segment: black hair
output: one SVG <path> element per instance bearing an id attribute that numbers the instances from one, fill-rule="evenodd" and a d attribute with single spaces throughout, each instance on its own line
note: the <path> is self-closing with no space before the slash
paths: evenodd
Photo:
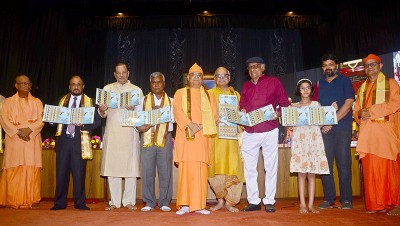
<path id="1" fill-rule="evenodd" d="M 310 97 L 312 97 L 314 93 L 314 87 L 310 81 L 306 79 L 302 80 L 300 80 L 297 85 L 296 88 L 295 95 L 297 96 L 301 96 L 301 94 L 300 90 L 301 84 L 305 83 L 309 83 L 311 87 L 311 92 Z"/>
<path id="2" fill-rule="evenodd" d="M 334 54 L 328 53 L 330 54 L 324 54 L 321 59 L 321 62 L 328 61 L 326 60 L 331 60 L 335 62 L 337 64 L 338 64 L 338 60 L 336 56 Z"/>

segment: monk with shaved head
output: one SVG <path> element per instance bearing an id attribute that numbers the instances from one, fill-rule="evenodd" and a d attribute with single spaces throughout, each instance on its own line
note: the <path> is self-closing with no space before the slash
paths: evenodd
<path id="1" fill-rule="evenodd" d="M 22 208 L 37 208 L 41 199 L 40 188 L 40 176 L 42 164 L 41 151 L 42 149 L 41 144 L 42 142 L 40 132 L 45 124 L 42 122 L 43 104 L 39 99 L 32 96 L 30 92 L 32 84 L 28 76 L 24 75 L 20 75 L 16 77 L 15 84 L 17 91 L 13 96 L 5 99 L 1 114 L 1 120 L 3 128 L 5 132 L 5 147 L 2 173 L 0 179 L 0 205 L 10 207 L 15 209 Z"/>

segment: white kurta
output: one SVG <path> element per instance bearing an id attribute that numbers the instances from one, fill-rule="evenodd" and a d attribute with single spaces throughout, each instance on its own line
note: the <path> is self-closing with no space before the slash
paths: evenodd
<path id="1" fill-rule="evenodd" d="M 107 119 L 103 142 L 101 169 L 100 175 L 104 176 L 119 177 L 140 177 L 140 169 L 139 165 L 140 161 L 139 150 L 140 150 L 139 141 L 139 133 L 132 127 L 123 127 L 121 124 L 120 116 L 122 109 L 109 109 L 106 112 L 105 116 Z M 129 82 L 122 85 L 117 82 L 104 86 L 104 90 L 115 92 L 124 92 L 139 89 L 141 98 L 143 95 L 142 90 L 137 86 L 134 85 Z"/>

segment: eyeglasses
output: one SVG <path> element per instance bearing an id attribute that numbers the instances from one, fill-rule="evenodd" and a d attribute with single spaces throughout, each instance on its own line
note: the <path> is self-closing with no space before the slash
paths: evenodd
<path id="1" fill-rule="evenodd" d="M 220 79 L 228 78 L 230 76 L 227 74 L 215 74 L 215 76 L 214 74 L 215 78 Z"/>
<path id="2" fill-rule="evenodd" d="M 123 73 L 119 72 L 115 72 L 116 75 L 119 76 L 124 75 L 124 76 L 128 74 L 128 72 L 126 71 L 122 72 Z"/>
<path id="3" fill-rule="evenodd" d="M 254 70 L 260 68 L 261 68 L 261 64 L 257 64 L 253 65 L 250 66 L 250 64 L 247 69 L 250 70 Z"/>
<path id="4" fill-rule="evenodd" d="M 300 87 L 300 90 L 304 91 L 305 90 L 311 90 L 311 87 Z"/>
<path id="5" fill-rule="evenodd" d="M 378 62 L 371 62 L 373 63 L 365 64 L 364 63 L 364 68 L 367 69 L 371 67 L 371 68 L 375 68 L 378 64 Z"/>
<path id="6" fill-rule="evenodd" d="M 201 78 L 202 77 L 202 73 L 198 72 L 194 72 L 192 73 L 191 73 L 188 75 L 192 78 Z"/>
<path id="7" fill-rule="evenodd" d="M 31 86 L 33 84 L 31 83 L 21 82 L 23 83 L 15 83 L 19 85 Z"/>

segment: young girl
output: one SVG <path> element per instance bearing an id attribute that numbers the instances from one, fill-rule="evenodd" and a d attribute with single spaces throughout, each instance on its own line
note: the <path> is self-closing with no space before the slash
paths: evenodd
<path id="1" fill-rule="evenodd" d="M 315 174 L 329 174 L 329 169 L 322 137 L 319 126 L 298 126 L 293 129 L 290 166 L 290 172 L 298 172 L 298 187 L 300 203 L 300 213 L 318 213 L 319 211 L 313 208 L 315 189 Z M 301 101 L 292 105 L 299 108 L 310 106 L 320 106 L 319 102 L 310 100 L 313 94 L 313 89 L 312 82 L 308 79 L 300 79 L 297 84 L 296 91 L 296 95 L 301 97 Z M 309 199 L 307 208 L 305 201 L 305 188 L 306 178 L 308 181 L 308 193 Z"/>

